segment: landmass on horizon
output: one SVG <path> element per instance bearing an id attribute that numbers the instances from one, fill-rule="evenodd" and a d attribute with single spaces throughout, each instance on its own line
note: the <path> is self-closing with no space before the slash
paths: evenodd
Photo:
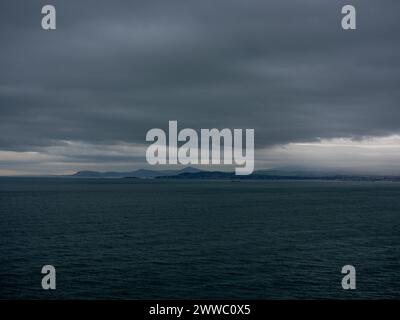
<path id="1" fill-rule="evenodd" d="M 239 176 L 233 172 L 204 170 L 192 167 L 187 167 L 177 170 L 157 170 L 141 169 L 126 172 L 110 171 L 103 172 L 97 171 L 82 170 L 70 175 L 57 176 L 59 177 L 80 178 L 102 178 L 149 179 L 200 179 L 223 180 L 326 180 L 349 181 L 400 181 L 400 176 L 390 175 L 381 175 L 353 174 L 340 172 L 300 170 L 280 169 L 258 170 L 249 175 Z"/>

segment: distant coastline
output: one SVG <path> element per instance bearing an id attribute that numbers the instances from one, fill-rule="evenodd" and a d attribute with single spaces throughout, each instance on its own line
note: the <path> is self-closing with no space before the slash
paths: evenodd
<path id="1" fill-rule="evenodd" d="M 295 171 L 273 170 L 260 170 L 248 175 L 241 176 L 237 175 L 233 172 L 211 171 L 206 171 L 191 167 L 188 167 L 180 170 L 155 170 L 141 169 L 129 172 L 113 172 L 83 171 L 79 171 L 71 175 L 59 176 L 60 177 L 66 177 L 78 179 L 81 178 L 112 178 L 135 179 L 180 180 L 233 180 L 237 181 L 250 180 L 298 180 L 353 181 L 387 181 L 400 182 L 400 176 L 380 175 L 365 175 L 318 172 Z"/>

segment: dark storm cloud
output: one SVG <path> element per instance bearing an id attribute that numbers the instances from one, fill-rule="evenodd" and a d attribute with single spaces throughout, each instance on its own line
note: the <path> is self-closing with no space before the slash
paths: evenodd
<path id="1" fill-rule="evenodd" d="M 256 128 L 256 147 L 299 141 L 312 141 L 318 138 L 377 136 L 400 133 L 399 91 L 400 75 L 400 47 L 398 39 L 400 3 L 396 1 L 350 1 L 357 8 L 357 31 L 342 31 L 340 8 L 349 1 L 315 0 L 293 1 L 214 0 L 178 1 L 37 1 L 3 0 L 0 6 L 0 150 L 32 151 L 74 140 L 94 144 L 144 143 L 146 131 L 155 127 L 167 128 L 167 121 L 176 119 L 181 127 L 204 128 Z M 41 5 L 53 3 L 57 10 L 57 31 L 49 32 L 41 30 Z"/>

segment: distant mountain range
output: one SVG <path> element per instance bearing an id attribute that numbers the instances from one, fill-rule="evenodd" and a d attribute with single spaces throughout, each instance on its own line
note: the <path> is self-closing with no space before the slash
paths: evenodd
<path id="1" fill-rule="evenodd" d="M 143 169 L 127 172 L 108 172 L 86 171 L 80 171 L 67 177 L 76 178 L 119 178 L 142 179 L 201 179 L 224 180 L 316 180 L 349 181 L 400 181 L 400 176 L 368 175 L 336 174 L 338 173 L 309 172 L 301 171 L 267 170 L 254 171 L 251 175 L 239 176 L 232 172 L 210 171 L 206 171 L 191 167 L 187 167 L 180 170 L 151 170 Z"/>
<path id="2" fill-rule="evenodd" d="M 69 177 L 75 178 L 143 178 L 151 178 L 172 176 L 176 176 L 182 174 L 199 173 L 204 171 L 191 167 L 187 167 L 180 170 L 153 170 L 141 169 L 133 171 L 127 172 L 109 172 L 87 171 L 79 171 Z"/>

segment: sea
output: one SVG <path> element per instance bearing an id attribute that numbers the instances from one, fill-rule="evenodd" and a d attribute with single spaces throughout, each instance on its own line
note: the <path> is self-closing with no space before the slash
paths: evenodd
<path id="1" fill-rule="evenodd" d="M 255 181 L 103 179 L 37 178 L 4 178 L 0 179 L 0 299 L 309 299 L 400 299 L 400 183 L 390 182 L 291 181 Z M 43 290 L 41 283 L 44 276 L 41 272 L 44 265 L 53 265 L 56 271 L 56 290 Z M 342 286 L 342 268 L 346 265 L 354 266 L 356 273 L 356 290 L 344 290 Z"/>

